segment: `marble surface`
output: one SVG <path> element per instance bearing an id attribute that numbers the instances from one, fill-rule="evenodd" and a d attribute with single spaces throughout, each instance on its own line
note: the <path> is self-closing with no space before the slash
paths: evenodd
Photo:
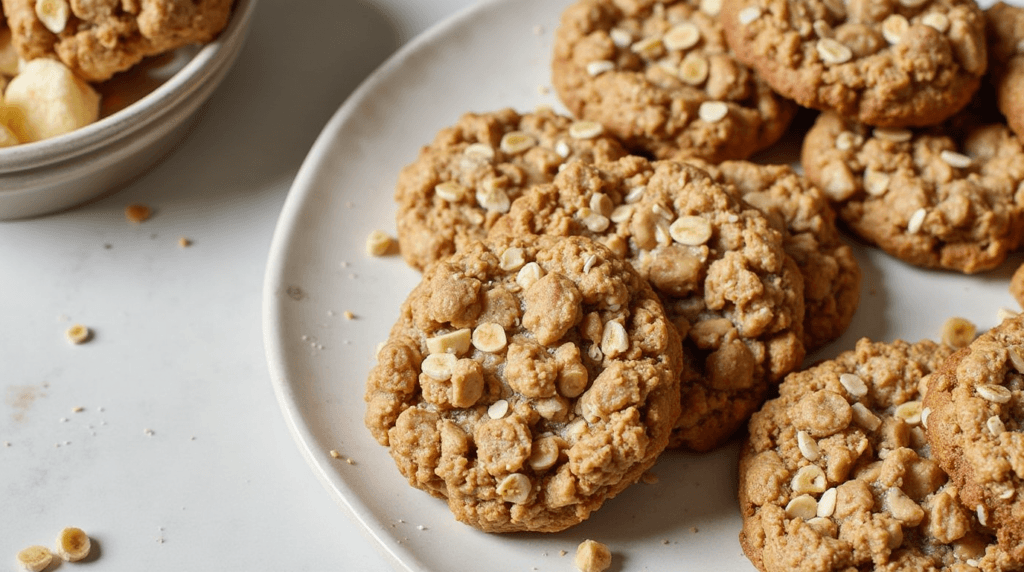
<path id="1" fill-rule="evenodd" d="M 237 64 L 207 105 L 202 120 L 179 148 L 145 176 L 111 196 L 72 211 L 36 219 L 0 223 L 0 515 L 0 570 L 15 569 L 16 552 L 35 543 L 50 546 L 63 526 L 78 526 L 93 536 L 94 550 L 87 563 L 59 565 L 63 570 L 392 570 L 359 526 L 324 491 L 288 433 L 270 385 L 262 340 L 260 316 L 263 275 L 273 229 L 293 177 L 321 128 L 358 84 L 394 51 L 424 29 L 473 3 L 469 0 L 335 0 L 331 2 L 260 0 L 252 32 Z M 145 203 L 155 209 L 152 219 L 138 226 L 126 222 L 123 210 L 128 203 Z M 66 342 L 64 331 L 77 322 L 93 329 L 94 339 L 76 347 Z M 187 249 L 178 245 L 181 236 L 193 241 Z"/>

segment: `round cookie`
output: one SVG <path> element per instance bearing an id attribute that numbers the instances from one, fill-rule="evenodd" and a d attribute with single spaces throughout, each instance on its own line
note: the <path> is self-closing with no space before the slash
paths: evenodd
<path id="1" fill-rule="evenodd" d="M 737 62 L 727 46 L 717 17 L 719 0 L 683 0 L 664 2 L 649 0 L 580 0 L 564 11 L 556 34 L 552 67 L 552 82 L 562 101 L 575 116 L 601 123 L 633 152 L 662 159 L 696 157 L 712 161 L 745 158 L 779 139 L 795 114 L 796 106 L 772 92 L 764 82 L 745 66 Z"/>
<path id="2" fill-rule="evenodd" d="M 1024 317 L 1019 316 L 1007 319 L 952 356 L 930 380 L 924 405 L 929 413 L 927 430 L 934 457 L 950 475 L 958 487 L 962 503 L 976 512 L 986 525 L 996 530 L 1000 545 L 1017 563 L 1024 563 L 1024 425 Z"/>
<path id="3" fill-rule="evenodd" d="M 94 82 L 107 80 L 116 73 L 128 69 L 146 57 L 159 54 L 185 45 L 212 41 L 227 24 L 234 0 L 154 0 L 117 2 L 109 0 L 70 0 L 64 13 L 59 10 L 41 20 L 36 10 L 37 0 L 2 0 L 2 6 L 12 32 L 13 43 L 22 59 L 29 60 L 41 57 L 58 58 L 84 80 Z"/>
<path id="4" fill-rule="evenodd" d="M 397 181 L 395 199 L 398 204 L 397 227 L 401 253 L 408 264 L 420 270 L 453 252 L 464 243 L 485 238 L 487 231 L 527 186 L 552 180 L 560 167 L 567 162 L 581 160 L 590 162 L 615 160 L 627 154 L 613 137 L 603 133 L 603 127 L 590 122 L 578 122 L 545 109 L 521 115 L 510 108 L 490 113 L 466 113 L 454 125 L 439 131 L 432 143 L 421 150 L 417 159 L 402 170 Z"/>
<path id="5" fill-rule="evenodd" d="M 954 350 L 929 341 L 877 343 L 862 338 L 853 350 L 801 372 L 790 374 L 779 387 L 779 397 L 768 402 L 750 420 L 748 437 L 740 454 L 739 495 L 743 524 L 739 539 L 746 554 L 761 572 L 777 572 L 874 570 L 895 572 L 912 570 L 987 571 L 1013 570 L 1012 561 L 996 547 L 994 538 L 978 523 L 974 512 L 958 504 L 956 488 L 930 455 L 922 424 L 921 384 Z"/>
<path id="6" fill-rule="evenodd" d="M 1005 116 L 1010 127 L 1020 137 L 1024 137 L 1024 98 L 1020 97 L 1024 90 L 1024 8 L 998 2 L 985 12 L 986 16 L 991 73 L 997 92 L 998 107 Z"/>
<path id="7" fill-rule="evenodd" d="M 949 269 L 972 274 L 997 267 L 1020 244 L 1024 227 L 1024 207 L 1017 197 L 1019 185 L 1024 181 L 1024 146 L 1004 124 L 976 124 L 967 112 L 942 125 L 920 130 L 875 129 L 845 121 L 831 112 L 820 115 L 803 142 L 802 163 L 807 178 L 825 192 L 837 205 L 838 214 L 854 233 L 900 259 L 920 267 Z"/>
<path id="8" fill-rule="evenodd" d="M 367 381 L 365 423 L 375 438 L 386 447 L 410 484 L 446 501 L 457 519 L 488 532 L 558 531 L 583 521 L 604 502 L 638 480 L 665 448 L 679 411 L 680 342 L 656 296 L 631 267 L 606 248 L 584 237 L 505 237 L 468 244 L 456 254 L 430 267 L 405 303 Z"/>
<path id="9" fill-rule="evenodd" d="M 681 381 L 682 411 L 670 445 L 700 451 L 712 450 L 730 437 L 763 402 L 771 386 L 803 360 L 803 284 L 798 267 L 783 249 L 782 237 L 761 212 L 742 201 L 731 188 L 715 183 L 703 170 L 673 161 L 650 162 L 638 156 L 631 156 L 600 166 L 576 163 L 567 166 L 552 183 L 535 186 L 514 202 L 510 212 L 495 225 L 491 233 L 519 236 L 529 234 L 583 235 L 601 241 L 631 263 L 654 287 L 683 340 L 684 357 L 688 364 Z"/>
<path id="10" fill-rule="evenodd" d="M 759 73 L 776 91 L 806 107 L 837 112 L 841 116 L 867 124 L 886 127 L 924 126 L 940 122 L 966 105 L 978 87 L 987 66 L 984 16 L 973 0 L 722 0 L 722 23 L 729 43 L 738 58 Z"/>
<path id="11" fill-rule="evenodd" d="M 861 271 L 851 248 L 844 243 L 835 224 L 835 213 L 825 195 L 787 165 L 762 165 L 744 161 L 729 161 L 716 165 L 694 163 L 709 173 L 716 181 L 736 187 L 745 201 L 763 212 L 783 236 L 785 250 L 796 262 L 803 276 L 805 315 L 803 326 L 805 347 L 809 353 L 838 338 L 848 327 L 858 306 L 860 297 Z"/>

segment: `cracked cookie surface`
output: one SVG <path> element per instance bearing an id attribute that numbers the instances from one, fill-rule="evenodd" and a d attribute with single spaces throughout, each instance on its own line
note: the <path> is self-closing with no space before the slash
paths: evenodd
<path id="1" fill-rule="evenodd" d="M 492 234 L 522 235 L 531 234 L 580 235 L 596 239 L 630 262 L 657 292 L 680 335 L 687 364 L 682 381 L 682 410 L 671 445 L 705 452 L 724 443 L 764 401 L 771 386 L 799 365 L 805 354 L 803 343 L 803 283 L 797 264 L 784 252 L 782 236 L 761 212 L 742 201 L 734 189 L 714 182 L 706 172 L 689 165 L 670 161 L 650 162 L 636 155 L 598 166 L 576 163 L 567 166 L 552 183 L 531 188 L 492 229 Z"/>
<path id="2" fill-rule="evenodd" d="M 997 531 L 1000 546 L 1019 564 L 1024 564 L 1024 431 L 1024 320 L 1019 316 L 1006 320 L 955 354 L 930 380 L 924 405 L 930 410 L 927 430 L 934 457 L 946 469 L 957 486 L 963 504 L 986 520 L 986 525 Z"/>
<path id="3" fill-rule="evenodd" d="M 968 111 L 941 125 L 917 130 L 873 128 L 845 121 L 832 112 L 820 115 L 803 143 L 802 162 L 806 176 L 836 202 L 839 215 L 854 233 L 896 257 L 918 266 L 974 273 L 995 268 L 1020 244 L 1024 230 L 1024 207 L 1018 195 L 1024 176 L 1024 147 L 1004 123 L 979 124 Z"/>
<path id="4" fill-rule="evenodd" d="M 954 350 L 930 341 L 877 343 L 862 338 L 854 350 L 787 377 L 779 387 L 779 397 L 769 401 L 749 422 L 749 436 L 741 452 L 739 497 L 744 526 L 739 538 L 745 553 L 762 572 L 784 572 L 843 570 L 934 570 L 995 572 L 1014 569 L 1011 559 L 998 549 L 973 512 L 957 502 L 957 488 L 931 457 L 922 424 L 921 386 Z"/>
<path id="5" fill-rule="evenodd" d="M 410 484 L 446 501 L 458 520 L 490 532 L 558 531 L 583 521 L 604 502 L 638 480 L 665 448 L 679 412 L 680 343 L 655 294 L 630 266 L 606 248 L 584 237 L 504 237 L 472 243 L 427 269 L 420 284 L 410 293 L 367 381 L 365 423 L 378 442 L 389 447 L 392 458 Z"/>
<path id="6" fill-rule="evenodd" d="M 795 114 L 795 106 L 769 89 L 749 68 L 737 62 L 726 44 L 718 18 L 718 0 L 659 2 L 652 0 L 581 0 L 564 11 L 556 35 L 551 79 L 562 101 L 574 115 L 601 123 L 634 152 L 662 159 L 696 157 L 712 161 L 744 158 L 778 140 Z"/>
<path id="7" fill-rule="evenodd" d="M 552 181 L 560 166 L 571 161 L 613 161 L 627 154 L 616 139 L 604 133 L 600 125 L 576 121 L 545 109 L 522 115 L 511 108 L 489 113 L 466 113 L 454 125 L 439 131 L 432 143 L 421 150 L 417 159 L 401 170 L 395 192 L 395 199 L 398 204 L 397 227 L 401 252 L 407 263 L 421 270 L 438 260 L 453 253 L 459 246 L 485 237 L 488 230 L 528 185 Z"/>
<path id="8" fill-rule="evenodd" d="M 972 0 L 722 0 L 722 21 L 728 41 L 739 60 L 751 66 L 778 92 L 806 107 L 835 111 L 843 117 L 884 128 L 930 125 L 942 121 L 966 105 L 978 87 L 987 66 L 984 15 Z"/>

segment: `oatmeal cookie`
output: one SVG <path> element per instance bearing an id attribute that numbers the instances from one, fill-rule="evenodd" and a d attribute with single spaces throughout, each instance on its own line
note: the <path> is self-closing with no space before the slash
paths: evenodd
<path id="1" fill-rule="evenodd" d="M 118 72 L 126 70 L 146 57 L 162 53 L 185 45 L 212 41 L 227 24 L 234 0 L 59 0 L 47 3 L 52 11 L 37 11 L 37 0 L 0 0 L 12 32 L 13 43 L 22 59 L 29 60 L 41 57 L 58 58 L 83 79 L 91 82 L 104 81 Z"/>
<path id="2" fill-rule="evenodd" d="M 885 127 L 923 126 L 940 122 L 966 105 L 978 87 L 987 66 L 984 14 L 972 0 L 722 0 L 722 22 L 729 43 L 739 60 L 754 68 L 778 92 L 806 107 L 837 112 L 841 116 L 867 124 Z"/>
<path id="3" fill-rule="evenodd" d="M 1024 231 L 1024 203 L 1018 198 L 1020 185 L 1024 180 L 1024 147 L 1005 124 L 976 124 L 966 112 L 939 126 L 918 130 L 872 128 L 845 121 L 832 112 L 821 114 L 803 142 L 802 163 L 806 176 L 836 202 L 840 218 L 860 237 L 908 263 L 929 268 L 941 268 L 973 273 L 991 269 L 1003 262 L 1008 252 L 1018 247 Z"/>
<path id="4" fill-rule="evenodd" d="M 1009 290 L 1011 294 L 1021 307 L 1024 308 L 1024 263 L 1018 267 L 1012 276 L 1010 282 Z"/>
<path id="5" fill-rule="evenodd" d="M 1024 100 L 1021 96 L 1024 91 L 1024 8 L 999 2 L 986 11 L 991 73 L 995 83 L 999 109 L 1006 117 L 1008 124 L 1018 136 L 1024 138 Z"/>
<path id="6" fill-rule="evenodd" d="M 606 248 L 586 238 L 544 236 L 474 242 L 427 269 L 420 284 L 411 292 L 367 382 L 365 424 L 380 443 L 388 447 L 399 469 L 412 485 L 446 501 L 457 519 L 489 532 L 558 531 L 583 521 L 604 502 L 638 480 L 666 446 L 679 409 L 680 342 L 655 294 L 630 266 Z"/>
<path id="7" fill-rule="evenodd" d="M 570 161 L 581 160 L 590 162 L 615 160 L 627 154 L 615 138 L 604 133 L 600 125 L 590 122 L 578 122 L 545 109 L 521 115 L 510 108 L 491 113 L 466 113 L 454 125 L 440 131 L 432 143 L 421 150 L 418 158 L 400 172 L 394 197 L 398 204 L 397 225 L 401 253 L 409 265 L 421 270 L 471 241 L 482 239 L 496 220 L 507 211 L 511 202 L 529 185 L 552 181 L 560 166 Z"/>
<path id="8" fill-rule="evenodd" d="M 635 155 L 605 165 L 570 164 L 549 184 L 535 186 L 514 202 L 511 211 L 492 228 L 492 234 L 524 235 L 529 234 L 583 235 L 601 241 L 627 260 L 651 283 L 679 332 L 686 361 L 682 383 L 682 411 L 671 444 L 699 451 L 714 449 L 731 436 L 762 403 L 772 385 L 798 366 L 805 354 L 803 343 L 803 284 L 797 264 L 784 251 L 782 237 L 761 212 L 745 203 L 731 188 L 715 183 L 706 173 L 694 167 L 670 161 L 651 162 Z"/>
<path id="9" fill-rule="evenodd" d="M 882 571 L 934 570 L 995 572 L 1014 568 L 1007 555 L 995 546 L 995 539 L 978 523 L 974 512 L 959 505 L 956 487 L 930 455 L 922 423 L 921 384 L 954 350 L 929 341 L 877 343 L 862 338 L 854 349 L 802 372 L 790 374 L 779 387 L 779 397 L 769 401 L 749 421 L 749 435 L 740 456 L 739 494 L 743 523 L 740 539 L 744 552 L 762 572 L 777 572 L 873 570 Z"/>
<path id="10" fill-rule="evenodd" d="M 1018 316 L 1006 320 L 952 356 L 930 380 L 924 405 L 929 412 L 927 430 L 934 457 L 957 485 L 962 503 L 977 513 L 983 524 L 996 530 L 1000 545 L 1019 563 L 1024 564 L 1024 422 L 1024 317 Z"/>
<path id="11" fill-rule="evenodd" d="M 699 157 L 713 162 L 744 158 L 778 140 L 795 114 L 796 106 L 772 92 L 765 82 L 736 60 L 727 46 L 717 18 L 719 0 L 687 0 L 663 2 L 652 0 L 580 0 L 564 11 L 556 34 L 552 70 L 552 82 L 563 103 L 578 117 L 600 122 L 635 153 L 661 158 Z"/>
<path id="12" fill-rule="evenodd" d="M 803 276 L 805 315 L 803 326 L 805 347 L 809 353 L 838 338 L 848 327 L 858 306 L 860 297 L 861 271 L 851 248 L 844 243 L 835 224 L 836 215 L 825 195 L 786 165 L 761 165 L 745 161 L 728 161 L 717 165 L 694 163 L 709 173 L 718 182 L 734 186 L 746 202 L 762 211 L 783 236 L 785 250 L 796 262 Z"/>

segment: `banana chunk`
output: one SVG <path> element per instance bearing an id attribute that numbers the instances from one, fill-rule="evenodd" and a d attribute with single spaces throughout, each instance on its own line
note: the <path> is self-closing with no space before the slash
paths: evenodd
<path id="1" fill-rule="evenodd" d="M 52 561 L 52 553 L 45 547 L 36 545 L 28 547 L 20 551 L 17 555 L 18 562 L 23 569 L 32 572 L 39 572 L 45 569 Z"/>
<path id="2" fill-rule="evenodd" d="M 91 541 L 89 537 L 83 530 L 73 527 L 69 527 L 62 530 L 57 539 L 57 554 L 65 561 L 73 562 L 81 560 L 87 557 L 91 549 Z"/>
<path id="3" fill-rule="evenodd" d="M 98 120 L 100 96 L 92 87 L 77 77 L 62 63 L 45 57 L 26 62 L 21 72 L 11 80 L 4 95 L 5 100 L 1 119 L 22 143 L 32 142 L 67 133 Z"/>

